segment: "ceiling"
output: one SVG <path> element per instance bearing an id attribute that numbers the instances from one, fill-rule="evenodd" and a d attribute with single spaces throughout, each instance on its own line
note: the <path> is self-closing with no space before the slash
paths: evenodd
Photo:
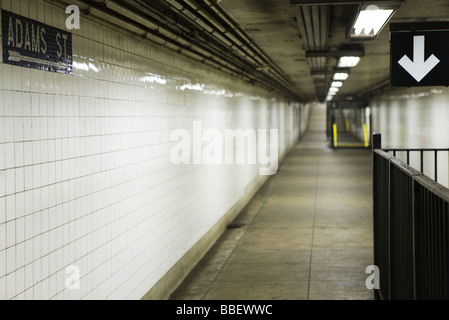
<path id="1" fill-rule="evenodd" d="M 354 5 L 346 4 L 328 4 L 341 1 L 326 0 L 327 5 L 319 4 L 307 7 L 291 5 L 289 0 L 218 0 L 218 4 L 231 16 L 248 35 L 279 67 L 290 78 L 305 101 L 325 101 L 332 76 L 328 74 L 324 80 L 316 78 L 316 70 L 323 69 L 330 71 L 337 65 L 337 58 L 333 57 L 321 58 L 314 58 L 306 57 L 306 51 L 335 51 L 347 46 L 362 46 L 364 50 L 364 55 L 358 65 L 351 69 L 349 76 L 337 94 L 334 99 L 345 100 L 360 98 L 388 88 L 390 70 L 389 25 L 386 25 L 374 40 L 360 41 L 346 39 L 346 25 L 350 18 Z M 389 23 L 407 22 L 449 21 L 449 0 L 405 0 L 393 16 Z M 307 32 L 304 28 L 307 19 L 315 16 L 315 21 L 319 21 L 323 30 L 315 35 L 313 41 L 307 36 Z"/>

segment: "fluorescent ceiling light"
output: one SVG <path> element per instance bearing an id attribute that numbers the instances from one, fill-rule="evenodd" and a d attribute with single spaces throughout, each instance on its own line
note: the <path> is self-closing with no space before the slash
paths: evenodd
<path id="1" fill-rule="evenodd" d="M 333 87 L 332 86 L 329 90 L 329 92 L 335 92 L 335 93 L 339 91 L 339 88 Z"/>
<path id="2" fill-rule="evenodd" d="M 391 5 L 388 7 L 380 8 L 376 5 L 370 4 L 371 5 L 364 6 L 357 12 L 356 17 L 351 27 L 349 36 L 351 39 L 368 40 L 374 39 L 390 19 L 397 8 L 397 7 Z"/>
<path id="3" fill-rule="evenodd" d="M 348 73 L 335 73 L 333 79 L 334 80 L 340 80 L 338 81 L 346 80 L 348 77 Z"/>
<path id="4" fill-rule="evenodd" d="M 350 56 L 345 56 L 340 58 L 338 63 L 338 67 L 355 67 L 359 62 L 360 61 L 360 57 Z"/>
<path id="5" fill-rule="evenodd" d="M 343 86 L 343 82 L 338 81 L 334 81 L 333 83 L 332 81 L 331 87 L 334 87 L 339 88 Z"/>

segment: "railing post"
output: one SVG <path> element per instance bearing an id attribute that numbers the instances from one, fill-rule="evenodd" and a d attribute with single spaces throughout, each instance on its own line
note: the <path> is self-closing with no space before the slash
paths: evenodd
<path id="1" fill-rule="evenodd" d="M 379 133 L 373 133 L 372 147 L 374 151 L 374 149 L 381 149 L 381 134 Z"/>
<path id="2" fill-rule="evenodd" d="M 378 218 L 378 206 L 379 196 L 377 192 L 378 174 L 378 164 L 376 160 L 376 155 L 374 151 L 376 149 L 381 149 L 381 134 L 374 133 L 372 138 L 372 146 L 373 176 L 373 230 L 374 252 L 374 264 L 376 265 L 378 261 L 378 258 L 376 254 L 376 245 L 378 241 L 377 236 L 377 227 L 376 229 Z M 379 289 L 374 289 L 374 300 L 382 300 L 379 293 Z"/>

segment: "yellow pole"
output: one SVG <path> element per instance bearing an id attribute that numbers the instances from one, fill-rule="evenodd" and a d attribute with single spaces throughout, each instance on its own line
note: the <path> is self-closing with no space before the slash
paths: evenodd
<path id="1" fill-rule="evenodd" d="M 350 126 L 349 121 L 350 120 L 346 119 L 346 132 L 349 132 L 350 130 Z"/>
<path id="2" fill-rule="evenodd" d="M 364 124 L 364 137 L 365 147 L 368 147 L 368 137 L 367 130 L 367 126 L 368 125 Z"/>
<path id="3" fill-rule="evenodd" d="M 335 124 L 333 124 L 334 141 L 334 147 L 337 147 L 337 125 Z"/>

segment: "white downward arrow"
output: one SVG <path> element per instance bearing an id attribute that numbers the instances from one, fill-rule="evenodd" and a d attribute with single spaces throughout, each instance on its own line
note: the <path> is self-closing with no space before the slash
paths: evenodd
<path id="1" fill-rule="evenodd" d="M 413 57 L 413 62 L 405 55 L 397 62 L 418 82 L 419 82 L 441 61 L 432 54 L 426 61 L 424 56 L 425 52 L 425 36 L 414 36 Z"/>

